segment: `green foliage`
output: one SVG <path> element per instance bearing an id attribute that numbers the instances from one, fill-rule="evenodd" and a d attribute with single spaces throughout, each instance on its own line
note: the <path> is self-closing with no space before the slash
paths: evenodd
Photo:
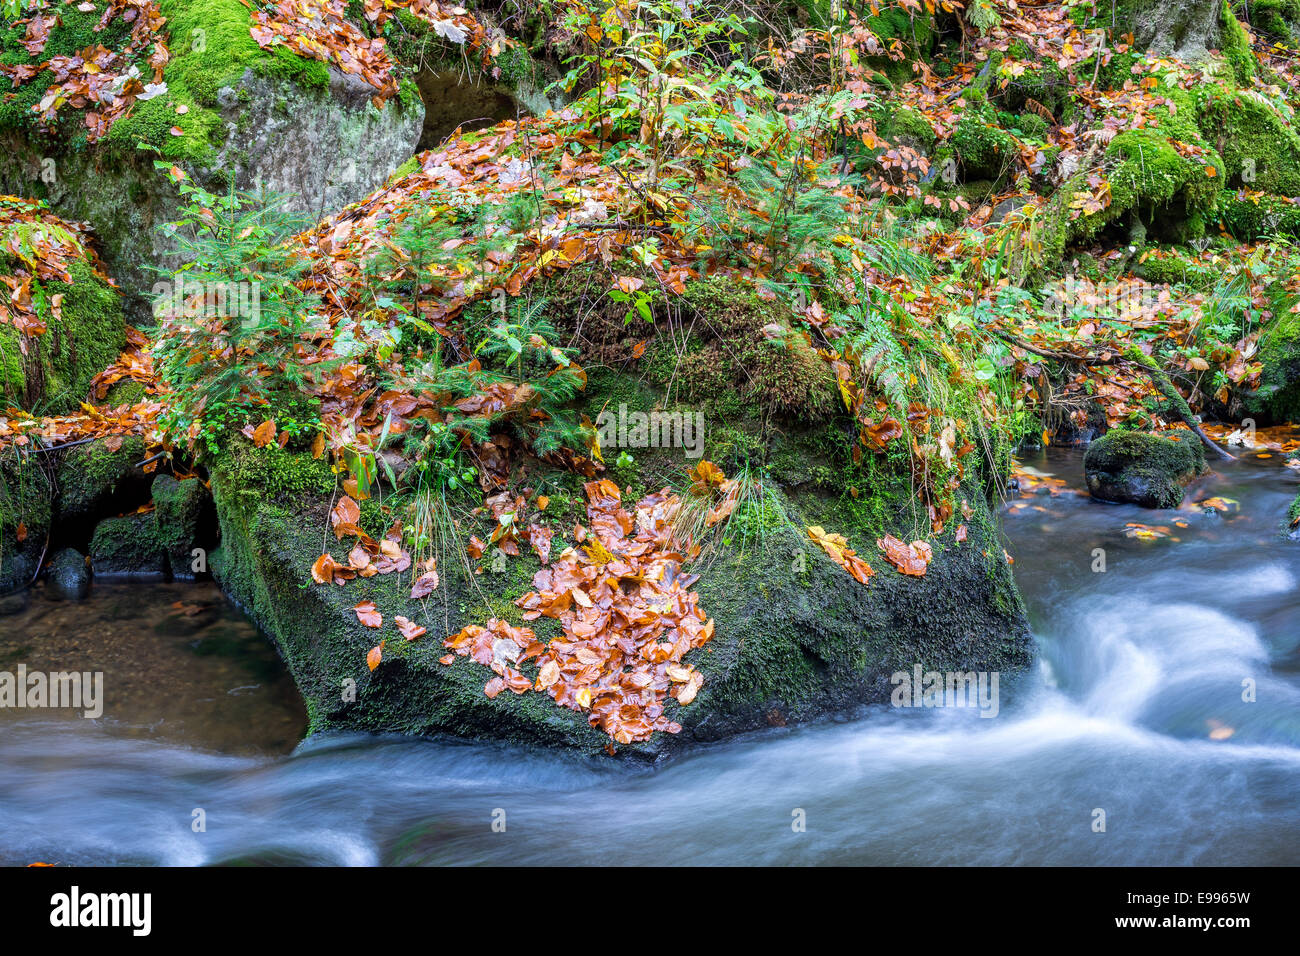
<path id="1" fill-rule="evenodd" d="M 162 420 L 169 431 L 178 438 L 203 441 L 212 453 L 229 428 L 269 417 L 292 435 L 307 434 L 317 426 L 311 401 L 300 396 L 309 380 L 308 366 L 303 363 L 300 345 L 322 331 L 315 297 L 300 290 L 294 282 L 306 273 L 307 263 L 285 242 L 298 228 L 297 219 L 283 211 L 285 197 L 241 192 L 231 186 L 224 195 L 211 194 L 186 179 L 180 182 L 180 219 L 163 226 L 186 261 L 167 281 L 156 286 L 155 312 L 164 324 L 155 353 L 156 369 L 175 395 Z M 330 363 L 312 365 L 315 375 L 327 370 Z"/>
<path id="2" fill-rule="evenodd" d="M 628 10 L 609 0 L 594 12 L 575 5 L 565 9 L 566 26 L 579 37 L 580 47 L 568 60 L 569 72 L 555 85 L 567 92 L 585 89 L 576 105 L 592 118 L 602 141 L 608 138 L 614 147 L 608 158 L 613 163 L 632 161 L 635 154 L 647 189 L 660 192 L 670 181 L 682 185 L 691 179 L 691 171 L 672 157 L 705 149 L 715 142 L 740 142 L 756 132 L 739 125 L 751 119 L 740 93 L 770 100 L 771 95 L 759 71 L 739 58 L 747 30 L 737 13 L 702 19 L 670 0 L 639 0 Z"/>

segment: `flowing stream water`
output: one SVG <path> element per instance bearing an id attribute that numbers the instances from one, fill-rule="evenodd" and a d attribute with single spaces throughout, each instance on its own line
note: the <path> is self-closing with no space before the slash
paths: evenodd
<path id="1" fill-rule="evenodd" d="M 1004 509 L 1007 544 L 1040 648 L 1036 666 L 1022 681 L 1002 683 L 998 717 L 982 719 L 977 710 L 869 708 L 843 721 L 768 730 L 704 749 L 654 770 L 472 744 L 330 735 L 298 744 L 307 718 L 275 651 L 208 585 L 96 586 L 89 603 L 59 604 L 36 591 L 26 611 L 0 620 L 0 670 L 102 669 L 108 705 L 100 720 L 57 711 L 0 710 L 0 863 L 138 864 L 309 863 L 346 864 L 1298 864 L 1300 857 L 1300 545 L 1277 534 L 1300 479 L 1272 458 L 1222 464 L 1193 488 L 1188 500 L 1219 496 L 1218 507 L 1161 512 L 1097 503 L 1082 493 L 1081 452 L 1056 448 L 1023 460 L 1037 480 Z M 1142 523 L 1163 537 L 1130 537 Z M 196 809 L 207 827 L 195 833 Z"/>

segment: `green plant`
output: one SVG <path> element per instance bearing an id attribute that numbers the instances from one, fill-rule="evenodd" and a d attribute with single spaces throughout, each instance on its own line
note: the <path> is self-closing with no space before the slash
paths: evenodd
<path id="1" fill-rule="evenodd" d="M 319 426 L 308 386 L 331 368 L 331 362 L 303 363 L 300 344 L 327 331 L 317 313 L 318 299 L 294 284 L 306 273 L 307 263 L 287 241 L 298 230 L 299 220 L 284 210 L 285 197 L 236 191 L 232 183 L 223 196 L 209 193 L 182 175 L 178 183 L 182 199 L 178 219 L 162 227 L 178 247 L 185 263 L 155 287 L 155 312 L 163 325 L 154 354 L 157 372 L 172 392 L 161 421 L 172 436 L 217 450 L 218 440 L 229 428 L 273 418 L 278 430 L 300 436 Z M 157 162 L 158 168 L 173 169 L 169 164 Z"/>

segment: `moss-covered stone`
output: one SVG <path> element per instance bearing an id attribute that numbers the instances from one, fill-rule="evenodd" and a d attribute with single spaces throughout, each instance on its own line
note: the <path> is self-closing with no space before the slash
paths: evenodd
<path id="1" fill-rule="evenodd" d="M 125 322 L 120 295 L 92 266 L 80 237 L 36 203 L 14 198 L 2 198 L 6 213 L 0 236 L 0 272 L 11 277 L 22 269 L 31 292 L 32 311 L 47 326 L 43 334 L 26 336 L 10 323 L 0 321 L 0 395 L 6 403 L 46 414 L 62 414 L 76 409 L 88 396 L 91 379 L 117 359 L 125 343 Z M 30 255 L 39 256 L 38 232 L 73 249 L 65 263 L 71 281 L 40 280 L 32 275 L 32 265 L 13 250 L 31 250 Z"/>
<path id="2" fill-rule="evenodd" d="M 971 108 L 962 112 L 951 141 L 965 180 L 989 180 L 995 183 L 1000 180 L 1013 168 L 1018 149 L 1015 139 L 998 125 L 992 111 L 985 108 Z"/>
<path id="3" fill-rule="evenodd" d="M 175 218 L 178 202 L 174 183 L 152 165 L 158 156 L 174 161 L 205 187 L 220 191 L 232 176 L 240 189 L 263 188 L 288 195 L 287 210 L 315 215 L 356 200 L 381 183 L 415 149 L 424 113 L 418 96 L 397 97 L 380 110 L 371 103 L 376 90 L 362 79 L 276 46 L 263 51 L 250 36 L 251 10 L 237 0 L 160 0 L 169 33 L 171 58 L 164 71 L 167 93 L 139 103 L 97 143 L 87 144 L 81 112 L 68 107 L 55 135 L 39 134 L 32 126 L 30 106 L 48 90 L 50 73 L 39 75 L 21 88 L 0 112 L 0 191 L 47 200 L 66 219 L 93 222 L 105 261 L 127 295 L 127 310 L 142 323 L 150 321 L 148 291 L 157 279 L 156 270 L 179 266 L 174 243 L 156 227 Z M 101 12 L 82 14 L 66 2 L 58 8 L 66 23 L 53 29 L 46 50 L 72 53 L 101 41 L 111 46 L 109 31 L 95 35 L 84 18 L 97 22 Z M 21 45 L 24 27 L 0 30 L 0 61 L 14 64 L 36 62 Z"/>
<path id="4" fill-rule="evenodd" d="M 173 578 L 191 579 L 196 576 L 193 551 L 197 548 L 206 548 L 212 536 L 210 528 L 213 522 L 211 495 L 202 481 L 196 478 L 180 481 L 169 475 L 158 475 L 152 483 L 152 497 L 155 507 L 157 540 L 166 552 Z"/>
<path id="5" fill-rule="evenodd" d="M 1198 119 L 1203 134 L 1222 156 L 1229 185 L 1284 196 L 1300 196 L 1300 138 L 1292 125 L 1293 119 L 1284 103 L 1272 101 L 1254 90 L 1229 90 L 1216 88 L 1201 102 Z"/>
<path id="6" fill-rule="evenodd" d="M 1300 237 L 1300 204 L 1285 198 L 1259 194 L 1242 195 L 1235 192 L 1223 192 L 1219 197 L 1216 206 L 1216 216 L 1225 231 L 1235 239 L 1245 242 L 1265 241 L 1276 236 L 1289 237 Z"/>
<path id="7" fill-rule="evenodd" d="M 1031 659 L 1031 641 L 993 518 L 973 480 L 960 493 L 974 509 L 966 542 L 955 541 L 955 523 L 934 543 L 936 556 L 925 578 L 904 578 L 876 556 L 875 538 L 887 530 L 910 540 L 926 532 L 930 520 L 918 509 L 905 453 L 852 461 L 853 429 L 836 414 L 838 398 L 820 359 L 804 367 L 800 345 L 775 341 L 789 338 L 789 309 L 717 280 L 697 282 L 671 306 L 676 334 L 655 338 L 638 363 L 631 347 L 653 329 L 624 325 L 626 306 L 602 296 L 609 285 L 575 267 L 538 289 L 551 316 L 584 336 L 590 383 L 575 408 L 595 419 L 602 408 L 706 410 L 705 457 L 762 485 L 762 505 L 740 509 L 696 567 L 701 606 L 716 622 L 716 637 L 689 659 L 706 677 L 700 696 L 685 709 L 669 701 L 669 714 L 685 729 L 619 750 L 648 758 L 775 722 L 793 722 L 889 699 L 889 675 L 920 662 L 929 669 L 1016 671 Z M 276 641 L 308 703 L 313 729 L 339 728 L 494 739 L 598 753 L 609 739 L 584 718 L 539 694 L 484 696 L 489 670 L 462 658 L 443 666 L 440 638 L 493 615 L 522 624 L 515 600 L 529 590 L 538 562 L 526 549 L 502 574 L 470 575 L 454 553 L 438 561 L 443 584 L 424 605 L 409 599 L 410 575 L 380 575 L 339 586 L 313 584 L 310 569 L 324 543 L 340 556 L 347 548 L 325 532 L 336 477 L 307 454 L 257 448 L 241 441 L 211 464 L 222 541 L 211 562 L 218 581 Z M 609 474 L 632 500 L 666 485 L 683 489 L 693 460 L 680 447 L 604 448 Z M 526 482 L 551 499 L 543 518 L 558 530 L 552 553 L 566 545 L 575 521 L 586 521 L 582 478 L 530 460 Z M 869 587 L 857 583 L 806 537 L 808 524 L 844 534 L 878 571 Z M 360 625 L 353 607 L 369 598 L 388 621 L 398 613 L 429 627 L 429 636 L 408 644 L 389 625 L 379 631 Z M 374 525 L 382 528 L 403 514 L 400 494 L 372 507 Z M 371 673 L 366 653 L 384 638 L 383 662 Z M 541 640 L 556 636 L 555 622 L 539 621 Z M 705 380 L 699 392 L 682 392 L 695 379 Z M 455 536 L 467 539 L 474 519 Z M 741 380 L 746 367 L 757 381 Z"/>
<path id="8" fill-rule="evenodd" d="M 877 125 L 880 136 L 891 142 L 909 146 L 924 154 L 933 149 L 936 141 L 936 135 L 929 121 L 919 112 L 909 107 L 901 107 L 882 115 Z"/>
<path id="9" fill-rule="evenodd" d="M 1096 498 L 1106 501 L 1132 503 L 1149 508 L 1175 508 L 1182 502 L 1188 481 L 1207 470 L 1202 447 L 1189 431 L 1180 440 L 1130 431 L 1111 431 L 1090 445 L 1084 459 L 1085 476 L 1090 493 Z"/>
<path id="10" fill-rule="evenodd" d="M 168 560 L 166 551 L 158 539 L 156 515 L 152 512 L 105 519 L 96 527 L 90 546 L 90 556 L 93 572 L 96 577 L 153 580 L 165 579 L 168 573 Z"/>
<path id="11" fill-rule="evenodd" d="M 53 487 L 39 455 L 21 456 L 11 448 L 0 455 L 0 595 L 25 585 L 35 577 L 41 557 L 47 546 L 51 523 Z"/>
<path id="12" fill-rule="evenodd" d="M 1300 316 L 1286 309 L 1264 331 L 1260 338 L 1259 360 L 1263 366 L 1260 388 L 1248 399 L 1248 410 L 1270 422 L 1285 423 L 1300 422 Z"/>
<path id="13" fill-rule="evenodd" d="M 137 506 L 147 500 L 148 477 L 138 465 L 145 459 L 145 443 L 135 435 L 112 442 L 101 440 L 74 446 L 63 452 L 56 470 L 58 493 L 55 514 L 55 521 L 69 531 L 74 524 L 86 524 L 85 532 L 89 534 L 89 525 L 104 515 L 112 503 L 118 505 L 114 510 L 120 512 Z"/>

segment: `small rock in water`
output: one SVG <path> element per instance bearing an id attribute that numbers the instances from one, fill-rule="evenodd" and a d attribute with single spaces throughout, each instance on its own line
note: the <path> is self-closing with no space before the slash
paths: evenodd
<path id="1" fill-rule="evenodd" d="M 51 561 L 48 576 L 51 593 L 55 596 L 68 600 L 82 600 L 88 595 L 90 587 L 90 575 L 84 555 L 72 548 L 65 548 L 57 553 Z"/>

